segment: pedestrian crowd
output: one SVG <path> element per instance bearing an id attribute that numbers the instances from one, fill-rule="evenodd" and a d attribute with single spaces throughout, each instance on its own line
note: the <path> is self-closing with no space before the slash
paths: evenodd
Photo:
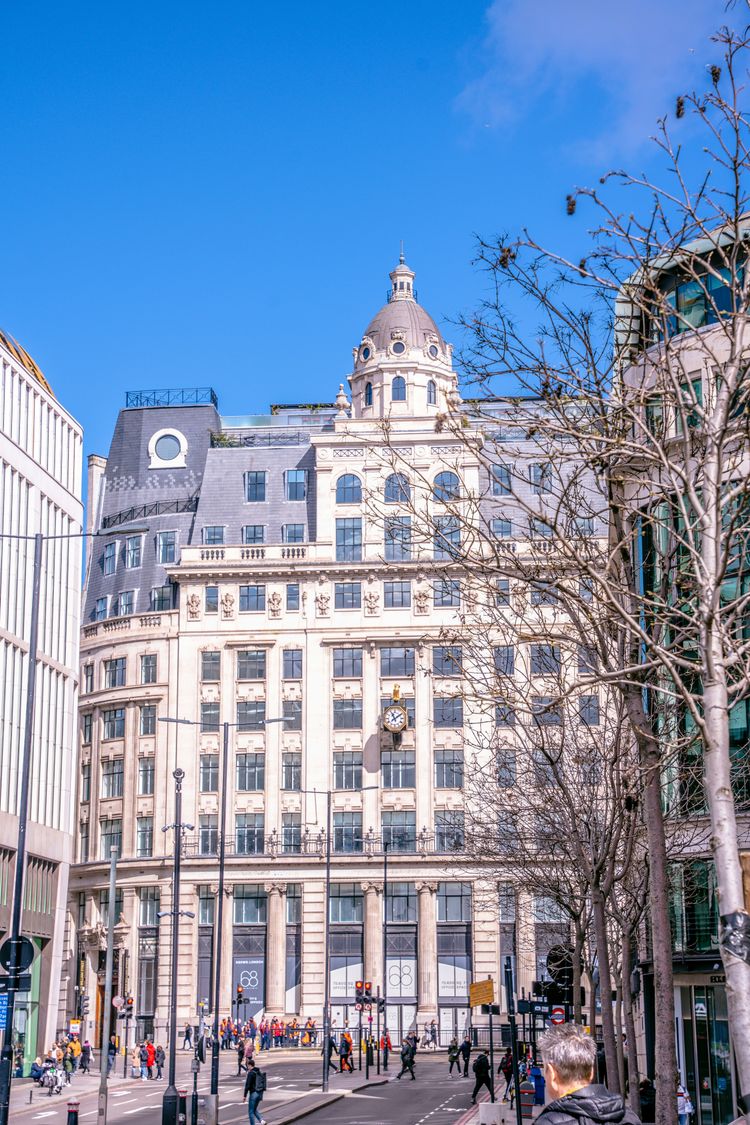
<path id="1" fill-rule="evenodd" d="M 243 1022 L 224 1017 L 219 1026 L 219 1042 L 222 1050 L 236 1049 L 241 1041 L 252 1040 L 258 1051 L 284 1047 L 316 1047 L 318 1035 L 316 1021 L 309 1016 L 302 1024 L 296 1017 L 287 1022 L 275 1018 L 270 1020 L 263 1019 L 258 1022 L 252 1017 Z"/>
<path id="2" fill-rule="evenodd" d="M 65 1086 L 69 1086 L 75 1073 L 87 1073 L 90 1069 L 93 1058 L 93 1050 L 87 1038 L 82 1044 L 78 1035 L 71 1035 L 57 1040 L 43 1056 L 38 1056 L 31 1065 L 30 1077 L 42 1087 L 47 1089 L 50 1096 L 54 1093 L 60 1094 Z M 16 1062 L 16 1076 L 21 1077 L 23 1064 L 21 1056 Z"/>

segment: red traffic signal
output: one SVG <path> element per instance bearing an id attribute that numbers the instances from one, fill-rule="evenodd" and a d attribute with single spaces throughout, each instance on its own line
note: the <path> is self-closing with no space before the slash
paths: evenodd
<path id="1" fill-rule="evenodd" d="M 372 999 L 372 983 L 369 981 L 364 981 L 364 997 L 365 1001 L 370 1002 Z"/>
<path id="2" fill-rule="evenodd" d="M 237 985 L 237 994 L 238 998 L 243 996 L 244 990 L 243 986 L 239 985 Z"/>

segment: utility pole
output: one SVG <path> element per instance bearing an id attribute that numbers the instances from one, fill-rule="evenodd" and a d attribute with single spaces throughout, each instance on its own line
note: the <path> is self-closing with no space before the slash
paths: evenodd
<path id="1" fill-rule="evenodd" d="M 182 840 L 182 784 L 185 774 L 182 769 L 178 768 L 172 772 L 175 783 L 175 809 L 173 870 L 172 921 L 171 980 L 170 989 L 169 1044 L 168 1067 L 168 1085 L 164 1093 L 162 1107 L 162 1125 L 177 1125 L 178 1118 L 179 1096 L 175 1083 L 177 1023 L 177 968 L 179 951 L 180 875 Z"/>
<path id="2" fill-rule="evenodd" d="M 13 1035 L 15 999 L 19 988 L 20 965 L 19 961 L 24 881 L 26 861 L 26 837 L 33 738 L 38 637 L 39 606 L 43 535 L 37 532 L 34 537 L 34 550 L 28 660 L 24 735 L 19 774 L 20 780 L 20 792 L 18 808 L 18 840 L 15 861 L 13 900 L 10 933 L 10 960 L 8 966 L 7 1012 L 2 1052 L 0 1059 L 0 1125 L 8 1125 L 11 1082 L 13 1067 Z"/>
<path id="3" fill-rule="evenodd" d="M 520 1093 L 519 1066 L 514 989 L 511 956 L 506 956 L 504 969 L 507 1007 L 511 1038 L 514 1090 L 514 1099 L 517 1125 L 522 1125 L 522 1111 Z"/>
<path id="4" fill-rule="evenodd" d="M 109 1047 L 111 1032 L 112 987 L 114 952 L 114 943 L 117 847 L 113 844 L 110 848 L 110 868 L 105 979 L 105 989 L 102 1022 L 102 1044 L 100 1054 L 100 1082 L 98 1102 L 98 1125 L 106 1125 L 107 1120 L 108 1098 Z"/>
<path id="5" fill-rule="evenodd" d="M 220 1019 L 219 1006 L 221 980 L 225 867 L 226 808 L 228 784 L 229 723 L 223 722 L 223 750 L 222 757 L 219 856 L 218 900 L 216 914 L 214 964 L 215 968 L 213 1001 L 214 1011 L 211 1064 L 211 1095 L 217 1098 L 215 1114 L 218 1121 L 218 1100 L 220 1059 L 219 1026 Z M 231 994 L 230 996 L 230 1015 L 231 1013 Z"/>
<path id="6" fill-rule="evenodd" d="M 332 814 L 332 796 L 330 788 L 327 793 L 326 836 L 326 881 L 324 939 L 324 1004 L 323 1023 L 324 1039 L 322 1088 L 324 1092 L 328 1090 L 328 1080 L 329 1062 L 328 1047 L 331 1033 L 330 1022 L 330 893 L 331 871 L 331 836 Z"/>
<path id="7" fill-rule="evenodd" d="M 387 976 L 387 950 L 388 928 L 388 854 L 389 842 L 385 840 L 383 844 L 384 852 L 384 874 L 383 897 L 383 965 L 382 969 L 383 979 L 382 991 L 383 995 L 383 1029 L 384 1047 L 383 1070 L 388 1071 L 388 1056 L 387 1039 L 388 1033 L 387 1000 L 388 985 Z"/>

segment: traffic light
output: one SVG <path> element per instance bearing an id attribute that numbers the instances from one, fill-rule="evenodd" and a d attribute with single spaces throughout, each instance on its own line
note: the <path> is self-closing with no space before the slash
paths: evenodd
<path id="1" fill-rule="evenodd" d="M 379 1014 L 384 1014 L 386 1007 L 386 1002 L 384 997 L 379 997 L 377 1000 L 377 1010 Z"/>
<path id="2" fill-rule="evenodd" d="M 201 1063 L 205 1063 L 206 1055 L 206 1044 L 205 1035 L 201 1034 L 197 1041 L 196 1052 L 197 1058 Z"/>
<path id="3" fill-rule="evenodd" d="M 89 1011 L 89 999 L 87 995 L 82 995 L 80 1002 L 80 1014 L 82 1018 L 87 1016 Z"/>
<path id="4" fill-rule="evenodd" d="M 372 984 L 369 980 L 364 983 L 364 998 L 365 1002 L 371 1002 L 373 998 L 372 995 Z"/>
<path id="5" fill-rule="evenodd" d="M 243 1001 L 244 987 L 241 985 L 237 985 L 236 992 L 237 1016 L 239 1020 L 240 1006 Z"/>
<path id="6" fill-rule="evenodd" d="M 358 979 L 355 983 L 355 1010 L 360 1011 L 362 1010 L 364 1002 L 364 982 Z"/>
<path id="7" fill-rule="evenodd" d="M 134 1012 L 134 998 L 130 995 L 126 997 L 125 1008 L 125 1018 L 129 1019 L 133 1018 Z"/>

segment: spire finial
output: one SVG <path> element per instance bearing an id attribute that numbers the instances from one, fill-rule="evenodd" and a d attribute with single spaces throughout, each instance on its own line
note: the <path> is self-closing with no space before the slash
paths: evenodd
<path id="1" fill-rule="evenodd" d="M 404 247 L 404 243 L 402 238 L 400 241 L 400 249 L 399 264 L 405 264 Z"/>

